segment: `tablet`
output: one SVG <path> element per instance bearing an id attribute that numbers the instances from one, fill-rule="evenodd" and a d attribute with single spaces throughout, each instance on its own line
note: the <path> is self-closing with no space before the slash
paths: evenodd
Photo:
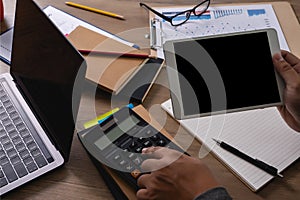
<path id="1" fill-rule="evenodd" d="M 259 30 L 194 38 L 174 40 L 165 42 L 163 46 L 171 94 L 174 116 L 177 119 L 182 119 L 217 114 L 254 109 L 263 108 L 282 104 L 283 81 L 274 68 L 272 60 L 272 56 L 276 53 L 280 53 L 280 49 L 276 30 L 272 29 Z"/>

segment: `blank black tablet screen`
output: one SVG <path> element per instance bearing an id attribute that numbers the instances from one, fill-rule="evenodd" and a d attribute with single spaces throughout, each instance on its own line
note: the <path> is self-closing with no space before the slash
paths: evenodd
<path id="1" fill-rule="evenodd" d="M 195 41 L 187 41 L 174 43 L 175 56 L 178 72 L 183 77 L 179 76 L 180 91 L 182 96 L 184 115 L 193 115 L 201 113 L 213 112 L 217 111 L 224 110 L 224 106 L 212 105 L 211 95 L 212 91 L 210 85 L 207 84 L 207 77 L 211 80 L 215 79 L 215 74 L 205 74 L 205 76 L 199 72 L 205 68 L 208 73 L 211 67 L 216 66 L 222 78 L 226 95 L 225 100 L 226 110 L 280 102 L 280 98 L 268 40 L 266 31 L 257 33 L 238 35 L 197 40 L 196 41 L 204 51 L 198 53 L 198 48 L 190 48 L 195 45 Z M 197 98 L 197 102 L 191 98 L 191 92 L 195 92 Z M 192 56 L 192 61 L 196 59 L 196 65 L 192 65 L 190 62 L 191 57 L 185 56 L 186 55 Z M 193 91 L 186 89 L 185 84 L 190 84 Z M 213 60 L 212 64 L 206 61 L 208 56 Z M 194 109 L 198 107 L 201 110 Z"/>

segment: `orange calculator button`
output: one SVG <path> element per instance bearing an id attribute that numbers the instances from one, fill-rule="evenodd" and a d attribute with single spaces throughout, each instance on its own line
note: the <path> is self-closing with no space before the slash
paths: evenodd
<path id="1" fill-rule="evenodd" d="M 141 174 L 142 173 L 138 170 L 136 169 L 131 172 L 131 176 L 135 178 L 136 180 Z"/>

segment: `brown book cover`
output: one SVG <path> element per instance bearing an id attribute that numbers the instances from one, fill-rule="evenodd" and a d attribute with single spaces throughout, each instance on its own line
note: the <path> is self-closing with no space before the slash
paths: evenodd
<path id="1" fill-rule="evenodd" d="M 84 56 L 87 62 L 87 69 L 86 78 L 91 81 L 97 84 L 102 88 L 108 91 L 113 93 L 117 93 L 122 87 L 138 70 L 145 61 L 145 58 L 138 58 L 114 56 L 110 55 L 89 54 Z M 139 50 L 117 41 L 113 39 L 107 37 L 88 29 L 81 26 L 79 26 L 68 35 L 68 38 L 75 48 L 80 49 L 98 51 L 111 52 L 124 53 L 145 54 L 149 54 L 149 49 Z"/>

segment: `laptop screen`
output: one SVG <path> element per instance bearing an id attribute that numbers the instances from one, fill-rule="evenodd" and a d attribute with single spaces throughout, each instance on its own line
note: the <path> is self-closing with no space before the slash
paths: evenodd
<path id="1" fill-rule="evenodd" d="M 83 81 L 85 76 L 85 61 L 69 42 L 53 24 L 38 6 L 31 0 L 18 0 L 16 7 L 16 12 L 14 30 L 12 54 L 11 73 L 17 83 L 19 89 L 55 146 L 60 150 L 64 158 L 68 161 L 75 126 L 73 115 L 76 118 L 79 105 L 81 91 L 77 88 L 74 93 L 73 97 L 73 87 L 75 80 Z M 81 73 L 77 74 L 80 69 Z"/>

